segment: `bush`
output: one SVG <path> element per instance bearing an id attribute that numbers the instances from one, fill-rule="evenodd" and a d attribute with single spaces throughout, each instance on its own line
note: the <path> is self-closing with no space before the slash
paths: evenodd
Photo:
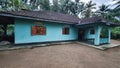
<path id="1" fill-rule="evenodd" d="M 114 27 L 116 28 L 112 29 L 112 32 L 111 37 L 114 39 L 120 39 L 120 27 Z"/>

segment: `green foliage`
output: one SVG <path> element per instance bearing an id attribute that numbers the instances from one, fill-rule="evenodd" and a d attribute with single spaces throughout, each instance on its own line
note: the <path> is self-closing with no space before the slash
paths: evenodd
<path id="1" fill-rule="evenodd" d="M 10 24 L 12 25 L 5 25 L 7 26 L 3 25 L 0 25 L 0 36 L 5 35 L 8 33 L 13 33 L 14 31 L 14 25 Z"/>
<path id="2" fill-rule="evenodd" d="M 69 8 L 70 11 L 72 15 L 78 16 L 79 13 L 83 11 L 84 7 L 84 3 L 82 2 L 79 1 L 81 0 L 75 0 L 75 2 L 71 2 Z"/>
<path id="3" fill-rule="evenodd" d="M 40 0 L 40 5 L 42 10 L 50 10 L 51 9 L 50 5 L 50 1 L 48 0 Z"/>
<path id="4" fill-rule="evenodd" d="M 120 22 L 120 8 L 118 9 L 119 8 L 111 9 L 108 7 L 111 5 L 106 5 L 104 4 L 98 7 L 100 8 L 96 11 L 96 15 L 100 16 L 105 19 L 107 20 L 115 23 L 115 22 L 118 23 Z M 118 18 L 119 18 L 119 19 L 118 20 Z"/>
<path id="5" fill-rule="evenodd" d="M 51 11 L 63 13 L 72 15 L 76 16 L 80 15 L 84 18 L 88 18 L 94 16 L 102 16 L 102 17 L 112 21 L 113 22 L 119 22 L 115 17 L 119 18 L 120 20 L 120 1 L 117 1 L 114 5 L 118 6 L 114 9 L 109 9 L 109 5 L 101 5 L 96 13 L 91 10 L 96 9 L 96 3 L 94 3 L 91 1 L 90 1 L 87 3 L 86 4 L 82 2 L 79 0 L 73 0 L 75 1 L 69 0 L 51 0 L 54 2 L 50 3 L 50 0 L 0 0 L 0 11 L 19 11 L 23 9 L 32 10 L 38 10 L 47 11 Z"/>
<path id="6" fill-rule="evenodd" d="M 100 38 L 108 38 L 108 28 L 104 27 L 103 27 L 100 34 Z"/>
<path id="7" fill-rule="evenodd" d="M 102 4 L 102 5 L 98 7 L 100 8 L 96 11 L 101 17 L 106 18 L 107 16 L 107 14 L 110 9 L 109 10 L 109 5 Z"/>
<path id="8" fill-rule="evenodd" d="M 51 6 L 51 10 L 55 11 L 56 12 L 60 12 L 60 5 L 58 0 L 53 0 L 53 5 Z"/>
<path id="9" fill-rule="evenodd" d="M 18 11 L 22 9 L 28 9 L 28 4 L 27 6 L 26 1 L 22 0 L 1 0 L 0 3 L 1 8 L 0 9 L 2 11 Z"/>
<path id="10" fill-rule="evenodd" d="M 116 28 L 112 29 L 112 33 L 114 33 L 114 35 L 119 34 L 120 34 L 120 27 L 114 27 Z"/>
<path id="11" fill-rule="evenodd" d="M 8 30 L 13 31 L 14 31 L 14 25 L 8 25 L 7 28 Z"/>
<path id="12" fill-rule="evenodd" d="M 0 0 L 0 8 L 1 6 L 0 10 L 3 11 L 7 11 L 5 10 L 10 11 L 19 11 L 23 9 L 32 10 L 38 10 L 47 11 L 51 11 L 63 13 L 77 16 L 82 12 L 84 7 L 84 3 L 82 2 L 79 1 L 81 0 L 74 0 L 76 1 L 68 0 L 53 0 L 52 5 L 49 0 L 30 0 L 29 4 L 28 1 L 29 0 Z"/>
<path id="13" fill-rule="evenodd" d="M 114 0 L 112 1 L 118 1 L 113 5 L 116 5 L 116 9 L 119 8 L 120 8 L 120 1 Z"/>
<path id="14" fill-rule="evenodd" d="M 114 27 L 116 28 L 112 29 L 112 38 L 116 39 L 120 39 L 120 27 Z"/>
<path id="15" fill-rule="evenodd" d="M 92 16 L 93 12 L 92 9 L 96 9 L 96 3 L 94 3 L 91 1 L 90 1 L 86 4 L 85 5 L 85 6 L 82 12 L 82 14 L 84 18 L 88 18 Z"/>
<path id="16" fill-rule="evenodd" d="M 60 0 L 60 9 L 61 7 L 60 11 L 61 13 L 70 14 L 70 11 L 69 11 L 71 0 Z"/>

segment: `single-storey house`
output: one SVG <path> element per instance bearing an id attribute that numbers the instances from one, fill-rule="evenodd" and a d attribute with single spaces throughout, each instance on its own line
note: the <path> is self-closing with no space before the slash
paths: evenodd
<path id="1" fill-rule="evenodd" d="M 86 42 L 91 44 L 98 45 L 109 43 L 110 43 L 110 40 L 111 30 L 110 30 L 112 26 L 116 26 L 120 25 L 120 24 L 112 23 L 100 17 L 93 17 L 85 19 L 80 19 L 77 17 L 70 15 L 59 13 L 47 11 L 33 11 L 23 10 L 21 11 L 0 11 L 0 23 L 1 29 L 3 25 L 4 35 L 3 35 L 0 36 L 0 40 L 8 40 L 14 43 L 15 44 L 19 44 L 36 43 L 53 42 L 70 41 L 77 41 L 75 40 Z M 8 37 L 7 29 L 9 24 L 15 25 L 14 26 L 14 30 L 10 37 L 9 35 Z"/>

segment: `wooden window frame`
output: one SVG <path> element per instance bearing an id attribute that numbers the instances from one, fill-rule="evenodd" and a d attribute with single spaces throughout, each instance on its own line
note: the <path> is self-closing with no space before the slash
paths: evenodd
<path id="1" fill-rule="evenodd" d="M 37 35 L 46 35 L 46 27 L 44 26 L 32 26 L 31 29 L 31 34 L 32 36 Z"/>
<path id="2" fill-rule="evenodd" d="M 62 30 L 62 34 L 65 35 L 69 35 L 70 33 L 70 28 L 68 27 L 63 27 Z"/>

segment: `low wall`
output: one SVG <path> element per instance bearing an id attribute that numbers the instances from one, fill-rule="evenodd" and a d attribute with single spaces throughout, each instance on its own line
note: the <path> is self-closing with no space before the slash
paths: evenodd
<path id="1" fill-rule="evenodd" d="M 100 44 L 110 43 L 108 41 L 108 38 L 100 38 Z"/>

